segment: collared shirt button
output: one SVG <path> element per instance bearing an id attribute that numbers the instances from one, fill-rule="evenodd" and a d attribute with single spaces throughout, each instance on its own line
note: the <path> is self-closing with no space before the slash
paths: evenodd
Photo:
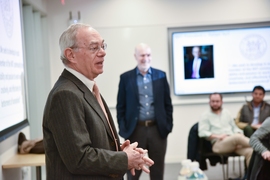
<path id="1" fill-rule="evenodd" d="M 146 112 L 147 115 L 149 115 L 149 112 Z"/>
<path id="2" fill-rule="evenodd" d="M 146 89 L 147 89 L 147 86 L 143 87 Z"/>
<path id="3" fill-rule="evenodd" d="M 147 106 L 150 104 L 146 103 L 146 107 Z"/>
<path id="4" fill-rule="evenodd" d="M 148 98 L 148 95 L 145 95 L 146 98 Z"/>

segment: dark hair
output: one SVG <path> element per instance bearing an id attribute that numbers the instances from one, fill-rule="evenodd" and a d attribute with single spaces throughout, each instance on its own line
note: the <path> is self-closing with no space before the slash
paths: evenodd
<path id="1" fill-rule="evenodd" d="M 255 86 L 252 91 L 252 94 L 255 90 L 259 89 L 257 90 L 262 90 L 264 95 L 265 93 L 265 89 L 261 86 Z"/>
<path id="2" fill-rule="evenodd" d="M 222 94 L 215 92 L 209 95 L 209 99 L 210 99 L 212 95 L 219 95 L 222 101 L 223 97 Z"/>

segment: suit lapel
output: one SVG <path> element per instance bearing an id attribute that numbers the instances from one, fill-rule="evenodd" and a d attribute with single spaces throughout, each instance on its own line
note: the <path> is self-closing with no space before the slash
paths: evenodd
<path id="1" fill-rule="evenodd" d="M 104 113 L 97 100 L 90 90 L 88 89 L 86 85 L 81 82 L 78 78 L 71 73 L 66 70 L 65 69 L 61 75 L 73 82 L 78 88 L 79 89 L 84 93 L 84 97 L 86 101 L 92 108 L 95 111 L 102 121 L 106 128 L 107 132 L 113 140 L 113 137 L 110 130 L 106 117 Z M 110 118 L 108 119 L 112 118 L 110 113 L 109 112 L 107 105 L 106 106 L 106 111 L 108 115 Z M 102 99 L 104 105 L 106 104 L 102 97 Z"/>
<path id="2" fill-rule="evenodd" d="M 137 78 L 137 74 L 136 69 L 138 68 L 135 68 L 131 74 L 131 77 L 129 79 L 131 80 L 129 81 L 131 88 L 132 86 L 131 90 L 132 89 L 137 100 L 139 101 L 138 97 L 138 93 Z"/>
<path id="3" fill-rule="evenodd" d="M 153 68 L 151 68 L 152 74 L 151 75 L 152 81 L 152 85 L 154 100 L 155 98 L 156 90 L 158 90 L 157 83 L 159 81 L 156 80 L 158 76 L 157 74 L 157 70 L 156 72 Z"/>
<path id="4" fill-rule="evenodd" d="M 106 117 L 104 113 L 97 100 L 88 88 L 87 88 L 89 92 L 85 92 L 84 91 L 85 99 L 92 108 L 96 111 L 98 115 L 102 120 L 106 128 L 107 132 L 110 136 L 113 140 L 114 139 L 109 127 Z M 103 103 L 105 107 L 106 112 L 110 121 L 111 118 L 111 115 L 104 100 L 101 95 L 101 97 L 103 102 Z"/>

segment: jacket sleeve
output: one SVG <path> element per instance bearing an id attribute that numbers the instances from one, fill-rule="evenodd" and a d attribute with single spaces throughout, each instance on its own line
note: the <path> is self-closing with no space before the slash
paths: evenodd
<path id="1" fill-rule="evenodd" d="M 165 74 L 165 97 L 164 95 L 165 99 L 165 105 L 167 120 L 167 126 L 168 126 L 167 128 L 169 132 L 171 132 L 173 127 L 173 118 L 172 116 L 173 112 L 173 108 L 171 99 L 170 94 L 170 88 L 167 80 L 166 73 Z"/>
<path id="2" fill-rule="evenodd" d="M 243 109 L 244 106 L 243 106 L 238 113 L 236 118 L 235 121 L 236 125 L 241 129 L 243 130 L 248 124 L 249 123 L 241 122 L 241 116 Z"/>
<path id="3" fill-rule="evenodd" d="M 238 127 L 233 119 L 232 119 L 231 123 L 230 123 L 232 127 L 233 132 L 235 133 L 239 133 L 243 134 L 243 130 Z"/>

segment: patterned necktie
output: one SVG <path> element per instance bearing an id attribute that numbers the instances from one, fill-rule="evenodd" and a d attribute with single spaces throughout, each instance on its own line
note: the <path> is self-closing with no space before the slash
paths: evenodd
<path id="1" fill-rule="evenodd" d="M 93 92 L 95 96 L 103 111 L 106 117 L 110 130 L 113 136 L 117 152 L 118 150 L 118 145 L 116 137 L 114 133 L 111 125 L 109 121 L 108 116 L 105 109 L 104 105 L 101 98 L 99 90 L 96 84 L 96 82 L 93 87 Z"/>

